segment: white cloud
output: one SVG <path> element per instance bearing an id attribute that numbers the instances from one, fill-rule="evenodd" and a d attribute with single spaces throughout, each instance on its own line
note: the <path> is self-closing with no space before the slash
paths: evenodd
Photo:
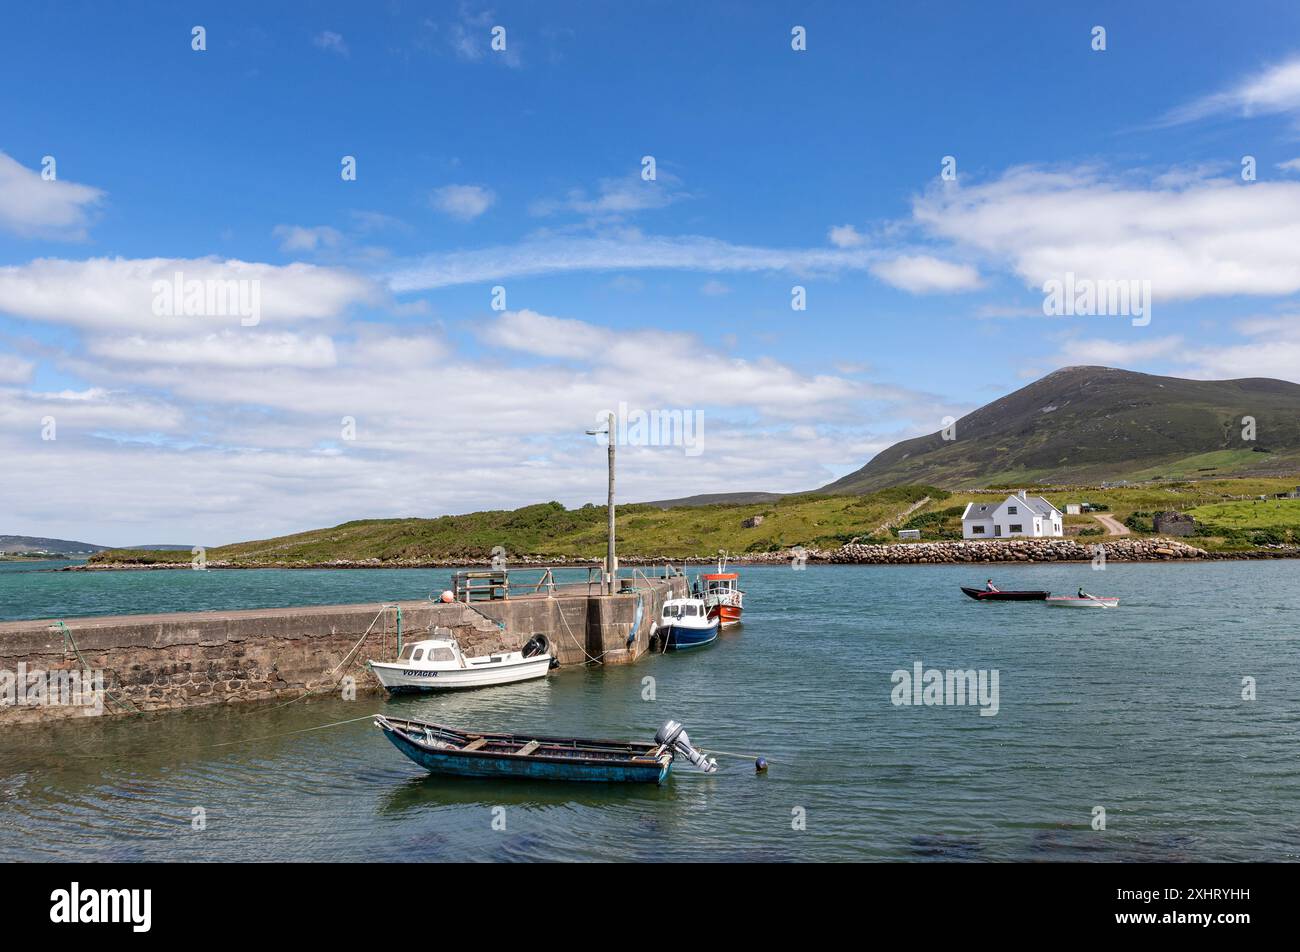
<path id="1" fill-rule="evenodd" d="M 440 337 L 381 323 L 339 326 L 334 336 L 230 328 L 182 338 L 115 329 L 90 333 L 85 352 L 50 357 L 62 373 L 94 383 L 88 390 L 37 395 L 0 386 L 0 451 L 12 475 L 7 489 L 24 502 L 11 523 L 106 542 L 140 541 L 140 532 L 163 532 L 203 544 L 267 536 L 351 518 L 460 512 L 557 498 L 571 505 L 598 498 L 603 490 L 602 450 L 581 433 L 601 411 L 624 401 L 635 407 L 698 410 L 706 418 L 704 453 L 683 470 L 681 448 L 626 447 L 620 477 L 623 499 L 647 499 L 744 485 L 776 490 L 806 489 L 834 478 L 819 461 L 859 462 L 886 440 L 872 432 L 881 417 L 937 419 L 929 398 L 909 391 L 830 374 L 807 374 L 771 358 L 736 359 L 695 335 L 654 328 L 619 328 L 518 310 L 484 323 L 474 359 L 456 355 Z M 38 421 L 47 412 L 59 420 L 58 444 L 41 445 Z M 355 417 L 357 440 L 340 439 L 340 420 Z M 546 399 L 520 400 L 520 394 L 544 394 Z M 64 476 L 96 472 L 96 480 Z"/>
<path id="2" fill-rule="evenodd" d="M 1293 159 L 1277 163 L 1276 167 L 1280 170 L 1291 172 L 1300 172 L 1300 158 Z"/>
<path id="3" fill-rule="evenodd" d="M 595 237 L 549 237 L 507 246 L 434 254 L 399 266 L 387 276 L 390 287 L 398 293 L 509 278 L 583 271 L 670 269 L 709 273 L 779 271 L 814 274 L 866 269 L 879 255 L 863 249 L 785 249 L 740 245 L 705 237 L 648 237 L 614 235 Z"/>
<path id="4" fill-rule="evenodd" d="M 1180 336 L 1170 336 L 1129 341 L 1096 338 L 1070 340 L 1051 363 L 1064 366 L 1087 365 L 1100 365 L 1124 368 L 1130 368 L 1147 361 L 1177 356 L 1185 347 Z"/>
<path id="5" fill-rule="evenodd" d="M 1216 116 L 1237 116 L 1242 118 L 1300 111 L 1300 56 L 1269 67 L 1254 75 L 1247 77 L 1228 89 L 1206 96 L 1166 113 L 1160 124 L 1169 125 L 1185 123 Z"/>
<path id="6" fill-rule="evenodd" d="M 1162 300 L 1236 294 L 1263 295 L 1289 294 L 1300 290 L 1300 183 L 1197 180 L 1181 187 L 1104 176 L 1094 169 L 1047 170 L 1019 166 L 990 183 L 934 190 L 914 202 L 914 220 L 933 235 L 1007 263 L 1032 288 L 1072 271 L 1079 278 L 1151 281 L 1156 306 Z"/>
<path id="7" fill-rule="evenodd" d="M 1237 322 L 1233 327 L 1240 336 L 1221 343 L 1207 344 L 1176 335 L 1130 339 L 1072 338 L 1066 340 L 1059 351 L 1043 362 L 1054 366 L 1096 364 L 1137 370 L 1154 362 L 1176 376 L 1198 379 L 1233 379 L 1263 377 L 1300 382 L 1300 314 L 1253 318 Z"/>
<path id="8" fill-rule="evenodd" d="M 731 288 L 724 283 L 716 280 L 710 280 L 700 287 L 701 292 L 707 296 L 722 296 L 730 293 Z"/>
<path id="9" fill-rule="evenodd" d="M 981 286 L 982 282 L 978 271 L 972 266 L 944 261 L 927 255 L 911 255 L 898 257 L 872 265 L 871 272 L 890 285 L 914 293 L 948 293 L 972 290 Z"/>
<path id="10" fill-rule="evenodd" d="M 458 220 L 469 221 L 482 215 L 495 202 L 495 195 L 490 189 L 475 185 L 449 185 L 434 190 L 430 199 L 434 208 Z"/>
<path id="11" fill-rule="evenodd" d="M 840 248 L 858 247 L 865 244 L 866 239 L 851 223 L 839 226 L 833 226 L 829 229 L 828 237 L 832 244 Z"/>
<path id="12" fill-rule="evenodd" d="M 599 182 L 595 194 L 590 194 L 584 189 L 570 189 L 562 199 L 545 199 L 534 202 L 530 207 L 531 214 L 545 217 L 560 212 L 570 212 L 603 222 L 615 222 L 641 211 L 662 208 L 691 197 L 680 188 L 680 179 L 665 170 L 659 170 L 655 180 L 645 181 L 638 175 L 615 179 L 604 179 Z"/>
<path id="13" fill-rule="evenodd" d="M 349 54 L 349 49 L 342 35 L 336 32 L 326 30 L 314 36 L 312 41 L 314 45 L 323 50 L 336 53 L 347 58 Z"/>
<path id="14" fill-rule="evenodd" d="M 225 282 L 236 280 L 259 282 L 262 324 L 325 320 L 339 317 L 353 305 L 382 299 L 379 290 L 367 279 L 346 271 L 298 263 L 282 266 L 235 260 L 154 258 L 150 259 L 101 258 L 84 260 L 38 259 L 24 265 L 0 267 L 0 311 L 21 318 L 103 331 L 108 329 L 179 333 L 186 327 L 202 333 L 211 332 L 213 324 L 240 325 L 240 317 L 186 318 L 154 314 L 155 281 L 172 282 L 178 272 L 186 280 Z"/>
<path id="15" fill-rule="evenodd" d="M 226 330 L 190 338 L 164 338 L 135 335 L 94 338 L 88 345 L 89 352 L 96 356 L 126 363 L 149 363 L 182 366 L 276 367 L 292 366 L 321 368 L 333 366 L 336 362 L 334 343 L 330 337 L 322 335 L 305 336 L 292 333 L 268 333 Z"/>
<path id="16" fill-rule="evenodd" d="M 342 243 L 343 237 L 340 232 L 330 226 L 320 226 L 310 227 L 281 224 L 272 229 L 273 236 L 279 239 L 281 250 L 293 253 L 314 251 L 320 248 L 334 248 Z"/>
<path id="17" fill-rule="evenodd" d="M 99 189 L 58 179 L 46 181 L 38 172 L 26 168 L 5 153 L 0 151 L 0 228 L 22 237 L 56 238 L 79 240 L 85 239 L 91 213 L 106 194 Z"/>
<path id="18" fill-rule="evenodd" d="M 1185 375 L 1205 379 L 1230 379 L 1250 377 L 1270 377 L 1300 382 L 1300 313 L 1249 319 L 1237 323 L 1236 328 L 1242 339 L 1235 343 L 1189 348 L 1177 356 Z"/>
<path id="19" fill-rule="evenodd" d="M 506 48 L 502 50 L 491 49 L 492 29 L 499 24 L 490 10 L 473 11 L 468 3 L 462 2 L 459 11 L 459 21 L 451 23 L 447 30 L 448 43 L 457 58 L 467 62 L 479 62 L 485 59 L 501 63 L 512 68 L 520 68 L 522 64 L 517 38 L 506 31 Z"/>

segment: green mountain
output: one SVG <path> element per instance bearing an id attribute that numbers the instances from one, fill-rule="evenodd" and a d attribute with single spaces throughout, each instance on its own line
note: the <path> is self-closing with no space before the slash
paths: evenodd
<path id="1" fill-rule="evenodd" d="M 951 441 L 941 431 L 895 444 L 858 470 L 817 491 L 838 494 L 861 493 L 895 485 L 925 483 L 951 488 L 1040 483 L 1066 484 L 1159 478 L 1200 479 L 1238 475 L 1271 476 L 1300 471 L 1300 385 L 1268 378 L 1204 381 L 1151 375 L 1104 367 L 1066 367 L 958 419 Z M 1254 419 L 1255 440 L 1243 440 L 1246 416 Z"/>

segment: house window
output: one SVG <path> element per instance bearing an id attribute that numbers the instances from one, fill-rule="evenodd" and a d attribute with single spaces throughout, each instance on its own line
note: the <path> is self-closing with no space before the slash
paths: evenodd
<path id="1" fill-rule="evenodd" d="M 986 527 L 982 525 L 976 525 L 971 527 L 972 534 L 984 534 Z"/>
<path id="2" fill-rule="evenodd" d="M 1014 515 L 1018 514 L 1018 508 L 1015 506 L 1008 506 L 1008 515 Z"/>
<path id="3" fill-rule="evenodd" d="M 1008 526 L 1011 533 L 1016 533 L 1023 532 L 1023 524 L 1012 524 Z"/>

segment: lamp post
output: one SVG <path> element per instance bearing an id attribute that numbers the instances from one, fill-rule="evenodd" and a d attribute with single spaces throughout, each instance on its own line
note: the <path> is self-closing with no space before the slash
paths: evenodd
<path id="1" fill-rule="evenodd" d="M 606 593 L 611 595 L 615 593 L 616 562 L 615 539 L 615 438 L 616 434 L 614 414 L 608 413 L 605 429 L 586 431 L 588 435 L 598 435 L 604 432 L 608 437 L 608 490 L 607 507 L 608 529 L 606 571 L 607 575 Z"/>

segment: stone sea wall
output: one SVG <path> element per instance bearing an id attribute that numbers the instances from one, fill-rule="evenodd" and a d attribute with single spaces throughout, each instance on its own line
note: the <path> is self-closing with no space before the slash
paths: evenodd
<path id="1" fill-rule="evenodd" d="M 1064 538 L 1037 539 L 971 540 L 882 545 L 851 543 L 834 550 L 805 550 L 803 554 L 809 563 L 852 564 L 917 564 L 1091 561 L 1103 547 L 1106 559 L 1116 561 L 1157 561 L 1211 558 L 1206 551 L 1176 539 L 1109 537 L 1086 543 Z M 791 551 L 746 557 L 746 561 L 754 563 L 789 563 L 794 556 Z"/>

